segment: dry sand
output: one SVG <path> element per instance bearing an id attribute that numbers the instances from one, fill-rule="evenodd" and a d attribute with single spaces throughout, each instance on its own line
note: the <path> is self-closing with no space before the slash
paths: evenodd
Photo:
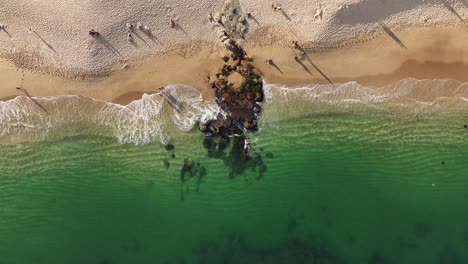
<path id="1" fill-rule="evenodd" d="M 45 0 L 34 2 L 23 0 L 2 3 L 0 22 L 6 25 L 6 31 L 0 32 L 0 98 L 7 99 L 18 95 L 15 86 L 25 87 L 34 96 L 77 94 L 124 104 L 140 97 L 143 92 L 156 92 L 158 87 L 176 83 L 186 84 L 202 91 L 205 97 L 210 97 L 206 79 L 222 64 L 221 57 L 227 53 L 216 34 L 218 26 L 208 20 L 208 14 L 222 12 L 224 2 L 212 0 L 195 1 L 191 0 L 137 1 L 81 1 L 65 0 L 61 1 Z M 366 85 L 381 85 L 408 77 L 419 78 L 452 78 L 468 82 L 468 23 L 468 5 L 466 1 L 432 0 L 335 0 L 331 1 L 299 0 L 280 1 L 284 12 L 272 12 L 271 1 L 257 0 L 239 0 L 240 13 L 250 12 L 253 16 L 248 21 L 248 30 L 244 40 L 239 40 L 268 82 L 296 85 L 326 82 L 319 70 L 334 82 L 358 81 Z M 132 43 L 128 42 L 126 23 L 136 25 L 137 21 L 151 29 L 151 36 L 135 27 Z M 299 51 L 291 46 L 291 40 L 298 40 L 310 58 L 296 62 L 294 56 L 302 57 Z M 101 33 L 100 38 L 93 38 L 87 32 L 93 28 Z M 169 26 L 170 19 L 174 19 L 178 25 L 175 29 Z M 265 59 L 272 59 L 277 67 L 265 64 Z"/>

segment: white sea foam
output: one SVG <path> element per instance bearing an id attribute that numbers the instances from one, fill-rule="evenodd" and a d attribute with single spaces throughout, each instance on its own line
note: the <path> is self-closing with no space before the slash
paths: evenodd
<path id="1" fill-rule="evenodd" d="M 468 94 L 468 83 L 462 83 L 453 79 L 431 80 L 419 80 L 408 78 L 383 87 L 366 87 L 354 82 L 331 85 L 322 85 L 318 84 L 293 88 L 280 85 L 264 83 L 265 99 L 264 110 L 262 116 L 262 122 L 278 120 L 307 114 L 333 112 L 363 112 L 374 111 L 395 112 L 401 114 L 444 114 L 468 112 L 468 105 L 465 99 Z"/>
<path id="2" fill-rule="evenodd" d="M 50 113 L 45 112 L 28 97 L 20 97 L 4 102 L 0 102 L 0 143 L 17 143 L 59 139 L 67 136 L 82 135 L 91 135 L 114 136 L 120 143 L 144 144 L 156 141 L 167 143 L 176 132 L 192 130 L 197 121 L 206 121 L 224 113 L 215 102 L 205 102 L 198 91 L 190 87 L 182 85 L 171 85 L 165 88 L 165 94 L 177 99 L 178 105 L 176 108 L 159 94 L 145 95 L 140 99 L 125 106 L 78 96 L 39 97 L 34 99 Z M 468 83 L 463 83 L 453 80 L 424 80 L 406 79 L 384 87 L 364 87 L 355 82 L 331 85 L 312 85 L 304 87 L 289 88 L 284 86 L 264 83 L 265 101 L 260 122 L 279 120 L 307 114 L 337 112 L 389 111 L 404 114 L 421 114 L 468 113 Z"/>
<path id="3" fill-rule="evenodd" d="M 191 130 L 198 120 L 207 120 L 216 116 L 223 111 L 213 102 L 205 102 L 198 91 L 190 87 L 182 85 L 171 85 L 165 88 L 165 93 L 175 98 L 180 105 L 180 109 L 176 109 L 160 94 L 144 94 L 142 98 L 125 106 L 78 96 L 39 97 L 34 99 L 47 110 L 48 114 L 35 104 L 29 97 L 19 97 L 6 102 L 0 102 L 0 142 L 18 143 L 26 141 L 53 140 L 61 137 L 85 134 L 90 135 L 114 135 L 120 143 L 144 144 L 155 141 L 166 143 L 170 140 L 172 132 L 176 130 L 183 131 Z"/>

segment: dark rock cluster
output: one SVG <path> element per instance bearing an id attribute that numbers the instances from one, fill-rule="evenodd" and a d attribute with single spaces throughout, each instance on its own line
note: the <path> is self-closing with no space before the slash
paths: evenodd
<path id="1" fill-rule="evenodd" d="M 251 63 L 252 59 L 248 58 L 242 49 L 238 47 L 242 52 L 233 52 L 229 58 L 228 56 L 222 57 L 225 63 L 219 71 L 213 76 L 209 77 L 209 81 L 216 97 L 216 101 L 225 114 L 220 114 L 214 119 L 200 124 L 200 129 L 206 136 L 203 145 L 207 149 L 209 157 L 222 158 L 231 169 L 230 178 L 243 172 L 249 167 L 259 170 L 260 174 L 266 170 L 266 168 L 260 154 L 251 154 L 247 132 L 258 130 L 258 118 L 261 111 L 261 103 L 264 98 L 262 80 L 255 70 Z"/>
<path id="2" fill-rule="evenodd" d="M 186 182 L 190 179 L 195 177 L 196 179 L 196 191 L 198 192 L 202 180 L 206 175 L 207 172 L 205 167 L 202 165 L 197 160 L 196 162 L 191 159 L 185 158 L 180 172 L 180 179 L 182 183 L 182 184 Z"/>

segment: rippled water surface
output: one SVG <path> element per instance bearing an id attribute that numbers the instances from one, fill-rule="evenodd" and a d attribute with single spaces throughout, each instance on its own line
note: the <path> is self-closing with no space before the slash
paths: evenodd
<path id="1" fill-rule="evenodd" d="M 250 135 L 253 151 L 261 154 L 267 167 L 263 174 L 253 170 L 229 180 L 229 169 L 221 159 L 208 158 L 202 146 L 203 137 L 195 130 L 174 135 L 169 139 L 176 149 L 168 152 L 158 140 L 144 145 L 122 144 L 112 135 L 77 133 L 48 141 L 2 144 L 0 159 L 0 263 L 291 263 L 468 263 L 468 130 L 462 126 L 468 122 L 462 95 L 436 98 L 437 102 L 450 100 L 457 111 L 438 111 L 438 103 L 416 100 L 423 105 L 417 112 L 391 111 L 397 103 L 370 111 L 363 98 L 357 104 L 366 106 L 366 111 L 345 111 L 349 105 L 336 111 L 319 111 L 303 102 L 293 105 L 274 90 L 265 109 L 260 133 Z M 206 169 L 206 176 L 200 179 L 196 174 L 185 183 L 180 182 L 180 173 L 184 158 L 193 159 Z"/>

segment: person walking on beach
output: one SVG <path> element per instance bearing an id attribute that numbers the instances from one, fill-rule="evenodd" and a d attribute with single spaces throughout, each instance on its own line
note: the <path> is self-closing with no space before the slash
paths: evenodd
<path id="1" fill-rule="evenodd" d="M 144 29 L 143 28 L 143 26 L 141 22 L 137 22 L 137 28 L 140 30 Z"/>
<path id="2" fill-rule="evenodd" d="M 272 4 L 273 11 L 277 12 L 275 11 L 281 11 L 282 10 L 282 6 L 279 4 Z"/>
<path id="3" fill-rule="evenodd" d="M 171 28 L 175 28 L 176 26 L 176 22 L 172 19 L 171 18 L 169 23 L 171 27 Z"/>
<path id="4" fill-rule="evenodd" d="M 89 32 L 89 36 L 90 35 L 94 37 L 98 36 L 100 34 L 98 32 L 93 29 L 92 28 Z"/>
<path id="5" fill-rule="evenodd" d="M 295 41 L 292 41 L 292 44 L 293 48 L 298 49 L 300 49 L 299 42 L 297 40 L 293 40 Z"/>
<path id="6" fill-rule="evenodd" d="M 126 28 L 127 26 L 128 31 L 133 31 L 133 25 L 130 23 L 126 23 Z"/>
<path id="7" fill-rule="evenodd" d="M 151 30 L 146 24 L 143 28 L 146 33 L 146 34 L 151 35 Z"/>
<path id="8" fill-rule="evenodd" d="M 4 30 L 5 29 L 5 25 L 1 23 L 0 24 L 0 30 Z"/>

